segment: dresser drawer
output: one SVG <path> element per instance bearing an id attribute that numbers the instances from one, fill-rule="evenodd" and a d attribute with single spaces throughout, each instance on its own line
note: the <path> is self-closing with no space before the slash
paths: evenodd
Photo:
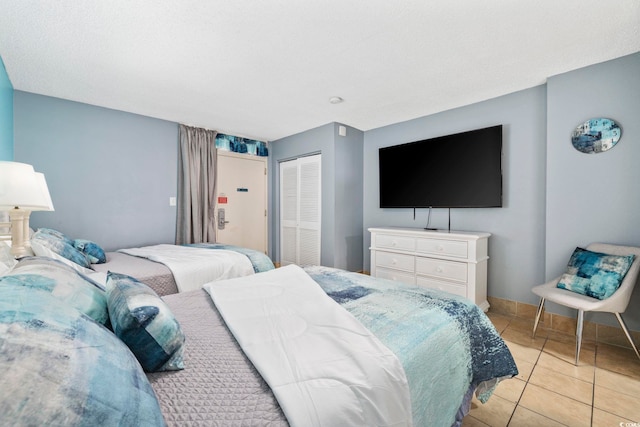
<path id="1" fill-rule="evenodd" d="M 432 289 L 435 289 L 447 292 L 464 297 L 467 297 L 467 287 L 464 285 L 441 281 L 434 279 L 426 277 L 418 276 L 416 279 L 417 285 L 425 287 Z"/>
<path id="2" fill-rule="evenodd" d="M 386 227 L 373 227 L 368 229 L 371 233 L 371 271 L 373 276 L 384 278 L 440 290 L 468 298 L 486 311 L 490 307 L 487 298 L 487 285 L 488 243 L 489 233 L 458 231 L 445 232 L 426 230 L 418 228 Z"/>
<path id="3" fill-rule="evenodd" d="M 383 234 L 375 235 L 375 245 L 376 247 L 393 249 L 397 250 L 415 252 L 415 238 L 411 237 L 401 236 L 395 236 Z"/>
<path id="4" fill-rule="evenodd" d="M 414 271 L 414 256 L 410 255 L 399 254 L 390 252 L 377 251 L 375 255 L 375 261 L 376 267 L 386 267 L 395 269 L 399 269 L 409 271 Z"/>
<path id="5" fill-rule="evenodd" d="M 439 239 L 419 238 L 416 241 L 416 251 L 422 253 L 447 256 L 463 258 L 467 258 L 468 254 L 468 243 L 465 241 L 443 240 Z"/>
<path id="6" fill-rule="evenodd" d="M 443 260 L 431 258 L 416 257 L 416 273 L 419 275 L 425 275 L 443 278 L 456 281 L 463 283 L 467 283 L 467 263 Z"/>
<path id="7" fill-rule="evenodd" d="M 413 274 L 401 271 L 382 268 L 376 268 L 376 277 L 409 284 L 415 285 L 415 277 Z"/>

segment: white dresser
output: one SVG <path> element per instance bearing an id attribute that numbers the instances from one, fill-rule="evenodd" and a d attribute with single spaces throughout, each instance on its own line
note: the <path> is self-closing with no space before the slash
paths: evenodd
<path id="1" fill-rule="evenodd" d="M 390 228 L 369 228 L 371 235 L 371 276 L 383 278 L 445 291 L 468 298 L 486 311 L 490 308 L 487 299 L 487 269 L 489 233 L 478 232 L 438 231 L 430 231 L 414 228 Z"/>

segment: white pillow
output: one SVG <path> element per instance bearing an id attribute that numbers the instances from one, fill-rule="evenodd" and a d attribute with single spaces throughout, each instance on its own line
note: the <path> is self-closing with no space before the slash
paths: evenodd
<path id="1" fill-rule="evenodd" d="M 107 277 L 107 273 L 105 272 L 100 272 L 92 271 L 92 273 L 91 274 L 87 274 L 88 278 L 98 283 L 104 287 L 106 288 Z"/>
<path id="2" fill-rule="evenodd" d="M 52 258 L 61 261 L 74 269 L 79 272 L 85 275 L 94 274 L 95 271 L 84 267 L 79 265 L 72 261 L 57 254 L 48 248 L 33 239 L 31 242 L 31 247 L 33 251 L 36 256 L 42 256 Z"/>
<path id="3" fill-rule="evenodd" d="M 12 268 L 1 262 L 0 263 L 0 276 L 2 276 L 10 272 Z"/>
<path id="4" fill-rule="evenodd" d="M 11 270 L 17 263 L 17 261 L 11 253 L 11 249 L 9 244 L 4 241 L 0 241 L 0 275 L 4 274 Z"/>

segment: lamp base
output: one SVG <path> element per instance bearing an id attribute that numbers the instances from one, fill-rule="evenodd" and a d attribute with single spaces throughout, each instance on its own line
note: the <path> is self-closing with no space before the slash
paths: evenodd
<path id="1" fill-rule="evenodd" d="M 13 208 L 9 213 L 11 225 L 11 254 L 16 258 L 33 254 L 32 253 L 28 240 L 29 236 L 29 223 L 30 211 L 17 208 Z"/>

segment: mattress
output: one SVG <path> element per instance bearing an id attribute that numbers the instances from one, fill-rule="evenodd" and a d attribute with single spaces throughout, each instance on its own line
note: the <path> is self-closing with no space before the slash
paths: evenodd
<path id="1" fill-rule="evenodd" d="M 178 289 L 171 270 L 163 264 L 143 258 L 133 256 L 118 252 L 106 252 L 107 262 L 102 264 L 92 264 L 92 268 L 96 271 L 106 273 L 110 271 L 131 276 L 151 287 L 158 295 L 162 296 L 177 293 Z"/>
<path id="2" fill-rule="evenodd" d="M 200 290 L 162 297 L 179 321 L 186 337 L 184 356 L 185 369 L 181 371 L 151 373 L 147 375 L 158 398 L 165 420 L 169 426 L 269 426 L 276 427 L 289 425 L 272 392 L 235 340 L 206 291 Z"/>

